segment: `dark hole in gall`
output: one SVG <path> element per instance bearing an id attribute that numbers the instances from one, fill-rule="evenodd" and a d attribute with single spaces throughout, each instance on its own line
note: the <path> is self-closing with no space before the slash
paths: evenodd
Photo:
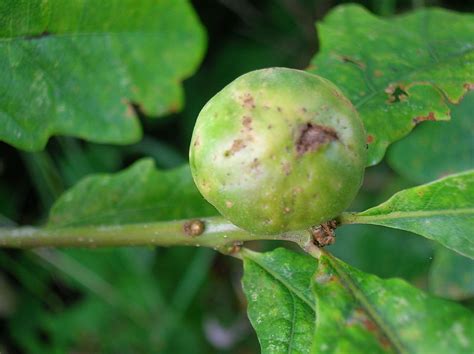
<path id="1" fill-rule="evenodd" d="M 318 149 L 323 145 L 335 140 L 338 140 L 338 136 L 336 132 L 333 128 L 319 125 L 311 123 L 307 123 L 301 130 L 301 132 L 296 142 L 296 148 L 298 156 L 300 156 L 308 152 L 316 151 Z"/>

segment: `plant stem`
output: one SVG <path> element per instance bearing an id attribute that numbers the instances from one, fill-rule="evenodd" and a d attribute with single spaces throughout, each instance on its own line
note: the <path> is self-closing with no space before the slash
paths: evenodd
<path id="1" fill-rule="evenodd" d="M 148 223 L 100 226 L 54 227 L 37 228 L 33 227 L 5 228 L 0 228 L 0 247 L 19 248 L 50 247 L 87 247 L 91 248 L 100 247 L 133 246 L 200 246 L 213 248 L 225 252 L 226 248 L 237 242 L 257 240 L 284 240 L 296 242 L 300 244 L 305 242 L 308 238 L 308 232 L 305 230 L 285 233 L 277 235 L 253 235 L 239 228 L 220 217 Z"/>
<path id="2" fill-rule="evenodd" d="M 337 223 L 342 225 L 345 224 L 355 224 L 359 223 L 358 220 L 357 213 L 355 212 L 342 212 L 336 219 Z"/>

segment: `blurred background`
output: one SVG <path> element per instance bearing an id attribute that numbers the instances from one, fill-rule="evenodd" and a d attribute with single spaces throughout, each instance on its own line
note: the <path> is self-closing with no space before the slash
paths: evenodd
<path id="1" fill-rule="evenodd" d="M 246 317 L 246 303 L 240 287 L 241 262 L 206 249 L 178 248 L 132 248 L 89 250 L 38 250 L 34 251 L 0 250 L 0 353 L 255 353 L 259 351 L 258 341 Z M 67 137 L 53 137 L 43 152 L 25 153 L 0 142 L 0 225 L 31 224 L 38 225 L 46 220 L 48 210 L 58 196 L 84 176 L 93 173 L 118 171 L 144 156 L 153 156 L 159 168 L 170 169 L 186 162 L 189 141 L 197 114 L 206 101 L 225 85 L 241 74 L 254 69 L 273 66 L 284 66 L 304 69 L 319 48 L 314 24 L 332 8 L 346 1 L 314 0 L 193 0 L 193 5 L 207 31 L 208 47 L 204 61 L 196 74 L 184 82 L 186 106 L 182 112 L 155 119 L 149 119 L 136 109 L 145 131 L 143 141 L 129 146 L 98 145 Z M 426 290 L 435 249 L 428 240 L 401 231 L 365 226 L 338 229 L 338 242 L 330 248 L 337 256 L 357 267 L 384 277 L 402 277 Z M 425 182 L 397 174 L 395 161 L 389 166 L 386 162 L 368 169 L 362 191 L 352 209 L 361 210 L 381 202 L 400 189 Z M 390 16 L 424 6 L 439 6 L 459 11 L 474 11 L 474 5 L 472 1 L 368 0 L 357 1 L 379 16 Z M 471 93 L 453 113 L 467 118 L 473 112 L 474 98 Z M 252 248 L 263 250 L 275 247 L 275 243 L 253 243 Z M 416 129 L 415 135 L 432 128 L 429 122 Z M 469 298 L 457 293 L 459 299 L 471 304 Z"/>

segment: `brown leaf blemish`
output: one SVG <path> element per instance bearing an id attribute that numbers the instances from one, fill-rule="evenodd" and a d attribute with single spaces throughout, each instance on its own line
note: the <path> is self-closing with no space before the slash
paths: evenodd
<path id="1" fill-rule="evenodd" d="M 334 274 L 320 273 L 318 274 L 316 274 L 314 279 L 317 284 L 323 285 L 332 282 L 338 281 L 338 280 Z"/>
<path id="2" fill-rule="evenodd" d="M 120 100 L 122 104 L 124 104 L 126 107 L 125 112 L 125 116 L 128 118 L 133 118 L 137 116 L 140 109 L 140 107 L 132 102 L 126 98 L 123 98 L 123 96 Z"/>
<path id="3" fill-rule="evenodd" d="M 392 103 L 400 102 L 404 101 L 408 99 L 408 94 L 405 87 L 401 84 L 390 84 L 385 88 L 384 92 L 388 94 L 388 98 L 386 102 L 391 104 Z"/>
<path id="4" fill-rule="evenodd" d="M 365 328 L 369 332 L 375 335 L 381 346 L 385 349 L 389 348 L 391 346 L 390 342 L 373 319 L 369 315 L 364 309 L 360 308 L 355 308 L 350 317 L 346 319 L 346 324 L 349 326 L 359 325 Z"/>
<path id="5" fill-rule="evenodd" d="M 132 105 L 127 103 L 126 108 L 125 116 L 129 118 L 134 118 L 135 116 L 135 112 Z"/>
<path id="6" fill-rule="evenodd" d="M 299 136 L 296 141 L 296 147 L 297 155 L 300 156 L 308 152 L 312 152 L 318 150 L 321 146 L 326 144 L 332 141 L 339 139 L 337 133 L 333 128 L 319 125 L 311 123 L 306 123 L 301 129 Z"/>
<path id="7" fill-rule="evenodd" d="M 465 89 L 469 91 L 470 90 L 474 90 L 474 83 L 465 83 L 463 86 Z"/>
<path id="8" fill-rule="evenodd" d="M 381 77 L 383 76 L 383 72 L 381 70 L 376 69 L 373 73 L 375 77 Z"/>
<path id="9" fill-rule="evenodd" d="M 368 136 L 367 134 L 367 141 L 366 139 L 367 144 L 370 144 L 374 142 L 374 136 L 369 134 Z"/>
<path id="10" fill-rule="evenodd" d="M 339 58 L 342 62 L 346 63 L 350 63 L 355 65 L 359 67 L 360 69 L 365 70 L 366 66 L 366 64 L 359 60 L 344 55 L 340 55 Z"/>
<path id="11" fill-rule="evenodd" d="M 364 328 L 370 332 L 374 332 L 378 334 L 378 328 L 376 324 L 369 318 L 367 314 L 364 310 L 360 308 L 356 308 L 353 312 L 351 316 L 347 319 L 347 325 L 351 326 L 357 324 L 362 325 Z"/>
<path id="12" fill-rule="evenodd" d="M 436 118 L 433 112 L 428 112 L 430 113 L 426 116 L 418 116 L 416 117 L 412 120 L 415 125 L 417 125 L 424 121 L 436 121 Z"/>

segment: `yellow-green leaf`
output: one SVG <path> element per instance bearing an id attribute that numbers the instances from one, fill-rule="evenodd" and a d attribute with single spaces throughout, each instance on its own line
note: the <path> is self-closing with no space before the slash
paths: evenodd
<path id="1" fill-rule="evenodd" d="M 216 211 L 200 194 L 194 184 L 188 165 L 165 171 L 157 170 L 152 159 L 142 159 L 123 171 L 113 174 L 99 174 L 86 177 L 62 195 L 52 207 L 49 219 L 49 226 L 110 225 L 132 223 L 137 223 L 216 215 Z"/>
<path id="2" fill-rule="evenodd" d="M 346 214 L 341 217 L 341 223 L 370 224 L 385 226 L 412 232 L 433 240 L 459 253 L 474 259 L 474 169 L 463 173 L 455 174 L 427 184 L 398 192 L 387 201 L 377 206 L 360 213 Z"/>

